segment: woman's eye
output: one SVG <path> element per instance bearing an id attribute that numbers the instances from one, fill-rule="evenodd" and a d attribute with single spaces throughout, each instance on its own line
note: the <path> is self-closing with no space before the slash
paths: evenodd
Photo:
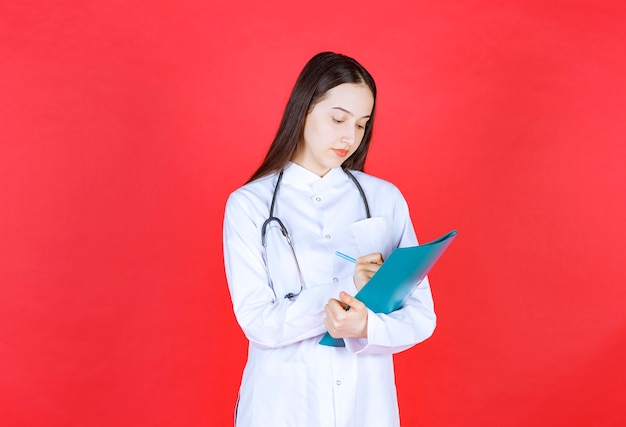
<path id="1" fill-rule="evenodd" d="M 343 121 L 344 120 L 340 119 L 334 117 L 332 118 L 333 122 L 340 124 L 338 123 L 343 123 Z"/>

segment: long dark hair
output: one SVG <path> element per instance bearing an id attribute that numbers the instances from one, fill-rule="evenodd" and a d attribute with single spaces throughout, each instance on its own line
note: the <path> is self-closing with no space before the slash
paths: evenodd
<path id="1" fill-rule="evenodd" d="M 360 145 L 356 151 L 341 165 L 345 168 L 355 170 L 363 170 L 371 139 L 375 108 L 376 92 L 375 82 L 369 72 L 355 60 L 347 56 L 331 52 L 322 52 L 310 59 L 301 72 L 293 88 L 276 135 L 262 164 L 252 176 L 249 181 L 262 177 L 274 172 L 282 170 L 292 157 L 303 136 L 304 125 L 306 116 L 327 91 L 343 83 L 365 84 L 372 92 L 374 99 L 374 105 Z"/>

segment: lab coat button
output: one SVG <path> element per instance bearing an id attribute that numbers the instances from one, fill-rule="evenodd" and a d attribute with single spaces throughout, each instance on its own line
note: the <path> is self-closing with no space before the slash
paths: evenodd
<path id="1" fill-rule="evenodd" d="M 340 386 L 341 385 L 341 381 L 339 380 L 337 380 L 336 383 L 337 386 Z"/>
<path id="2" fill-rule="evenodd" d="M 316 197 L 315 200 L 317 202 L 321 202 L 321 198 L 320 197 Z"/>
<path id="3" fill-rule="evenodd" d="M 328 234 L 326 235 L 325 236 L 326 239 L 330 239 L 331 237 L 332 236 Z"/>
<path id="4" fill-rule="evenodd" d="M 340 280 L 336 277 L 334 277 L 333 279 L 333 283 L 334 281 L 335 283 L 339 281 Z"/>

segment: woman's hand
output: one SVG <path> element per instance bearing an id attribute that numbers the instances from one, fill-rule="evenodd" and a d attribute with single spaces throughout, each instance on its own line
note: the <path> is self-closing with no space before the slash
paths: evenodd
<path id="1" fill-rule="evenodd" d="M 353 277 L 356 288 L 359 290 L 364 286 L 379 269 L 383 262 L 383 258 L 381 253 L 373 253 L 359 257 L 356 261 L 355 272 Z"/>
<path id="2" fill-rule="evenodd" d="M 326 318 L 324 320 L 325 325 L 330 335 L 335 338 L 367 338 L 367 326 L 368 312 L 367 308 L 363 303 L 352 296 L 344 292 L 340 292 L 340 300 L 335 299 L 331 299 L 325 307 Z"/>

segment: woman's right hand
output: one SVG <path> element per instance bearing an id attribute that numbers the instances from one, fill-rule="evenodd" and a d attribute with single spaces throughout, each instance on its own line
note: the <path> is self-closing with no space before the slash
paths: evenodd
<path id="1" fill-rule="evenodd" d="M 363 287 L 379 269 L 383 262 L 383 258 L 381 253 L 374 253 L 366 255 L 357 258 L 356 263 L 354 276 L 353 276 L 355 285 L 358 291 Z"/>

